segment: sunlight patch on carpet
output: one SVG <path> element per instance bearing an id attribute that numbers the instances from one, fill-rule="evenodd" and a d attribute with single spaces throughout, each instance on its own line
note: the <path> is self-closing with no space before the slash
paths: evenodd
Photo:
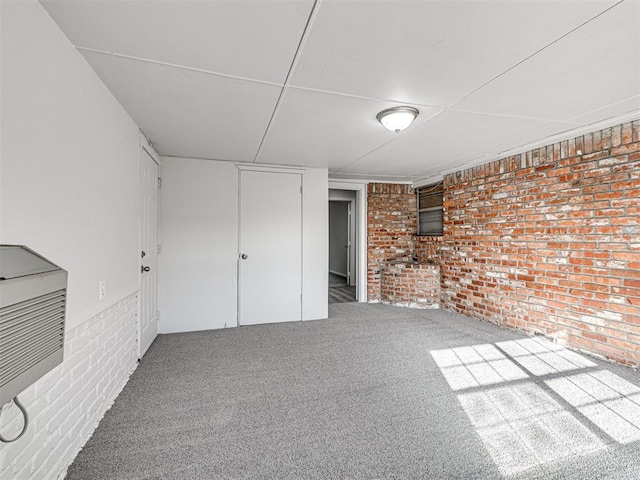
<path id="1" fill-rule="evenodd" d="M 494 346 L 490 344 L 479 345 L 432 351 L 431 354 L 450 386 L 455 391 L 478 386 L 497 384 L 515 380 L 524 379 L 528 377 L 526 373 L 509 360 Z"/>
<path id="2" fill-rule="evenodd" d="M 640 388 L 610 372 L 597 369 L 598 365 L 590 360 L 561 346 L 540 338 L 525 339 L 436 350 L 430 352 L 451 389 L 457 392 L 459 402 L 496 465 L 505 476 L 516 475 L 538 466 L 581 455 L 587 455 L 606 449 L 603 432 L 618 443 L 629 443 L 640 439 Z"/>
<path id="3" fill-rule="evenodd" d="M 548 380 L 544 382 L 553 390 L 609 436 L 619 443 L 625 444 L 640 440 L 640 388 L 608 371 L 597 371 Z"/>
<path id="4" fill-rule="evenodd" d="M 595 363 L 578 354 L 558 345 L 542 339 L 531 338 L 513 341 L 501 342 L 495 344 L 510 356 L 523 367 L 534 375 L 540 376 L 590 367 L 597 367 Z"/>
<path id="5" fill-rule="evenodd" d="M 604 445 L 597 436 L 588 429 L 538 386 L 531 383 L 523 383 L 512 386 L 502 386 L 489 390 L 473 392 L 459 395 L 458 399 L 494 461 L 504 475 L 513 475 L 539 465 L 586 453 L 592 453 L 603 449 Z"/>

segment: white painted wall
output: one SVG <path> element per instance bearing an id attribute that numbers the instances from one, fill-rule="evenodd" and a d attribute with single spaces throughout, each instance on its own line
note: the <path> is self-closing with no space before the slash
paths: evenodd
<path id="1" fill-rule="evenodd" d="M 161 253 L 159 259 L 159 303 L 160 317 L 158 328 L 161 333 L 210 329 L 236 325 L 238 222 L 238 171 L 234 163 L 201 160 L 168 158 L 164 157 L 161 162 L 162 185 L 160 192 L 159 240 L 161 245 Z"/>
<path id="2" fill-rule="evenodd" d="M 161 165 L 162 187 L 160 191 L 160 241 L 161 245 L 160 266 L 160 312 L 159 331 L 163 333 L 230 327 L 237 325 L 238 201 L 238 169 L 235 163 L 182 158 L 163 157 Z M 303 175 L 303 320 L 327 318 L 328 273 L 327 169 L 305 169 Z"/>
<path id="3" fill-rule="evenodd" d="M 69 271 L 68 301 L 64 363 L 24 392 L 26 405 L 35 420 L 24 437 L 12 444 L 0 446 L 0 478 L 55 478 L 73 458 L 135 367 L 135 329 L 138 280 L 138 205 L 139 145 L 138 128 L 39 4 L 34 1 L 6 2 L 0 3 L 1 66 L 0 81 L 0 243 L 25 244 Z M 10 437 L 22 426 L 13 406 L 3 413 L 0 429 Z M 106 297 L 101 303 L 98 298 L 98 282 L 106 281 Z"/>
<path id="4" fill-rule="evenodd" d="M 329 201 L 356 201 L 356 192 L 351 190 L 343 190 L 332 188 L 329 189 L 328 197 Z"/>
<path id="5" fill-rule="evenodd" d="M 328 169 L 305 169 L 303 176 L 303 305 L 302 316 L 303 320 L 328 318 Z"/>
<path id="6" fill-rule="evenodd" d="M 136 290 L 138 285 L 138 155 L 139 143 L 138 128 L 38 3 L 28 2 L 2 2 L 2 36 L 1 67 L 2 102 L 1 115 L 0 242 L 26 245 L 69 271 L 67 321 L 69 328 L 73 328 L 113 303 Z M 106 299 L 98 301 L 98 282 L 106 281 Z"/>

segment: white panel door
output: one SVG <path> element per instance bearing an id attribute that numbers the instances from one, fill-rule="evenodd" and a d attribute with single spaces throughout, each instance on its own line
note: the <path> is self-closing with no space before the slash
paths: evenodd
<path id="1" fill-rule="evenodd" d="M 157 231 L 158 176 L 158 165 L 145 149 L 142 148 L 140 177 L 141 181 L 140 218 L 141 269 L 140 294 L 140 313 L 138 321 L 138 353 L 139 359 L 143 356 L 157 335 L 157 294 L 158 290 Z"/>
<path id="2" fill-rule="evenodd" d="M 245 325 L 301 320 L 302 292 L 302 176 L 298 173 L 290 173 L 241 170 L 240 175 L 239 286 L 238 324 Z"/>

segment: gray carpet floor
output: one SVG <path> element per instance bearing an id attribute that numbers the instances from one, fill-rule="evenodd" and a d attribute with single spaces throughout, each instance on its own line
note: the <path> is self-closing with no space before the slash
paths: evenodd
<path id="1" fill-rule="evenodd" d="M 331 304 L 329 320 L 275 324 L 159 336 L 100 425 L 69 468 L 67 479 L 590 479 L 640 479 L 640 377 L 636 371 L 551 347 L 538 352 L 533 340 L 495 326 L 439 310 L 413 310 L 377 304 Z"/>

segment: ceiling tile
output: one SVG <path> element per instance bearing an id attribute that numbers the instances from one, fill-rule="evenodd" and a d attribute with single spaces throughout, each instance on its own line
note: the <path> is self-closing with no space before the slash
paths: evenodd
<path id="1" fill-rule="evenodd" d="M 454 108 L 480 112 L 510 115 L 520 115 L 557 120 L 573 119 L 594 110 L 631 97 L 640 94 L 640 2 L 623 2 L 513 69 L 463 100 Z"/>
<path id="2" fill-rule="evenodd" d="M 79 46 L 122 54 L 116 56 L 80 49 L 90 64 L 163 155 L 252 162 L 270 123 L 257 162 L 330 168 L 332 178 L 355 178 L 388 181 L 410 180 L 461 168 L 565 132 L 640 109 L 640 36 L 638 29 L 640 2 L 588 1 L 389 1 L 362 2 L 319 0 L 290 83 L 278 104 L 281 89 L 276 84 L 284 82 L 314 2 L 310 0 L 252 1 L 166 1 L 42 0 L 43 4 L 68 37 Z M 385 131 L 374 118 L 381 109 L 400 104 L 416 105 L 422 112 L 413 126 L 398 135 Z M 142 62 L 125 56 L 150 59 Z"/>
<path id="3" fill-rule="evenodd" d="M 288 88 L 283 96 L 278 110 L 258 157 L 258 163 L 281 163 L 305 166 L 321 166 L 335 169 L 343 166 L 395 138 L 398 134 L 386 130 L 376 119 L 377 112 L 395 105 L 387 102 Z M 403 135 L 439 110 L 429 107 L 421 107 L 418 119 Z"/>
<path id="4" fill-rule="evenodd" d="M 294 85 L 424 105 L 449 105 L 612 5 L 612 1 L 565 2 L 551 1 L 521 2 L 394 1 L 365 2 L 324 1 L 320 5 L 290 83 Z"/>
<path id="5" fill-rule="evenodd" d="M 568 139 L 584 134 L 584 128 L 595 122 L 602 122 L 609 118 L 620 117 L 626 114 L 633 113 L 637 119 L 640 115 L 640 96 L 575 119 L 575 123 L 548 123 L 543 126 L 512 137 L 506 137 L 497 143 L 483 148 L 479 148 L 468 154 L 440 164 L 435 163 L 426 168 L 411 174 L 411 176 L 423 179 L 441 176 L 447 173 L 494 161 L 516 153 L 524 152 L 555 143 L 562 139 Z M 627 115 L 630 119 L 635 117 Z"/>
<path id="6" fill-rule="evenodd" d="M 364 173 L 390 175 L 405 175 L 420 174 L 426 170 L 436 167 L 440 170 L 454 167 L 461 159 L 465 159 L 470 155 L 480 155 L 493 152 L 492 147 L 501 142 L 550 125 L 547 121 L 491 116 L 447 111 L 417 127 L 412 131 L 377 150 L 356 162 L 342 169 L 337 173 Z M 563 131 L 570 127 L 565 124 L 551 124 L 558 130 Z"/>
<path id="7" fill-rule="evenodd" d="M 289 70 L 313 5 L 312 0 L 278 1 L 120 1 L 42 0 L 43 6 L 75 45 L 232 75 L 273 82 L 283 83 Z"/>
<path id="8" fill-rule="evenodd" d="M 237 161 L 253 161 L 280 93 L 280 87 L 233 79 L 91 52 L 83 52 L 88 62 L 146 135 L 153 141 L 154 145 L 161 155 L 204 158 Z"/>
<path id="9" fill-rule="evenodd" d="M 640 118 L 640 95 L 636 96 L 596 110 L 571 118 L 571 121 L 584 125 L 588 125 L 597 122 L 605 120 L 610 118 L 622 116 L 633 112 L 637 112 L 637 117 Z"/>

